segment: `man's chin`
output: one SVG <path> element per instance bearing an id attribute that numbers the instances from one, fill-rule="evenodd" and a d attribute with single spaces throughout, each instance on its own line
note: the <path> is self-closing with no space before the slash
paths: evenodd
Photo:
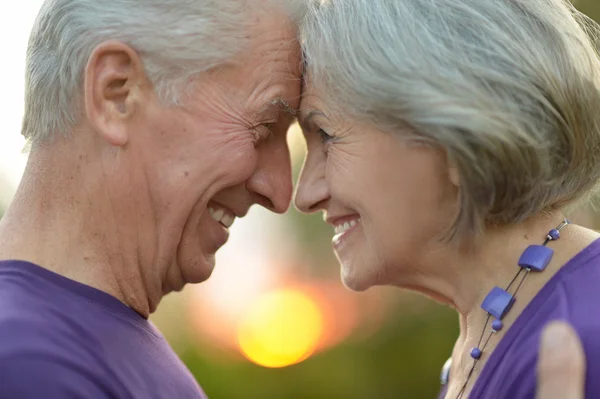
<path id="1" fill-rule="evenodd" d="M 209 279 L 215 267 L 216 262 L 216 258 L 215 254 L 211 254 L 207 255 L 204 255 L 201 261 L 192 266 L 189 272 L 188 276 L 187 283 L 195 284 L 203 282 Z"/>
<path id="2" fill-rule="evenodd" d="M 215 268 L 216 259 L 215 258 L 215 254 L 203 254 L 202 258 L 197 262 L 195 262 L 189 265 L 182 265 L 185 269 L 184 275 L 186 278 L 184 283 L 196 284 L 201 283 L 209 279 L 212 273 Z"/>
<path id="3" fill-rule="evenodd" d="M 194 284 L 201 283 L 209 279 L 214 269 L 216 260 L 214 254 L 209 255 L 203 255 L 201 259 L 196 261 L 183 263 L 179 265 L 181 272 L 181 278 L 177 279 L 178 281 L 172 283 L 169 287 L 170 288 L 169 292 L 179 292 L 188 284 Z M 168 292 L 163 293 L 167 294 Z"/>

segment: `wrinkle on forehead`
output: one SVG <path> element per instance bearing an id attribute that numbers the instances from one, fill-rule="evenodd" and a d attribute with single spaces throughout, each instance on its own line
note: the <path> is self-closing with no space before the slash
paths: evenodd
<path id="1" fill-rule="evenodd" d="M 256 18 L 256 23 L 249 33 L 252 38 L 251 43 L 248 50 L 262 59 L 267 59 L 272 62 L 266 67 L 273 69 L 278 63 L 283 63 L 290 74 L 298 77 L 300 73 L 300 46 L 297 28 L 287 14 L 279 10 L 271 10 L 268 13 L 264 13 Z M 293 61 L 293 69 L 288 68 Z"/>
<path id="2" fill-rule="evenodd" d="M 277 109 L 286 114 L 296 116 L 300 98 L 301 78 L 300 59 L 300 45 L 296 35 L 297 31 L 292 21 L 285 13 L 278 10 L 270 10 L 270 12 L 254 16 L 255 23 L 248 33 L 251 38 L 250 45 L 239 57 L 244 66 L 238 78 L 243 80 L 248 90 L 245 95 L 246 110 L 253 115 L 248 115 L 251 119 L 260 115 L 269 113 L 269 115 Z"/>
<path id="3" fill-rule="evenodd" d="M 273 80 L 279 79 L 284 80 L 291 80 L 300 85 L 302 80 L 300 63 L 301 57 L 300 45 L 296 40 L 283 43 L 279 41 L 272 41 L 269 43 L 263 43 L 254 48 L 255 53 L 259 55 L 257 61 L 262 64 L 268 73 L 267 76 Z"/>

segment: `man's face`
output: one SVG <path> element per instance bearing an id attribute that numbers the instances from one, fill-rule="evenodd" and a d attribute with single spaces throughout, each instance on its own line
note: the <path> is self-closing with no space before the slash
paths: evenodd
<path id="1" fill-rule="evenodd" d="M 244 216 L 251 205 L 257 203 L 280 214 L 288 209 L 292 190 L 290 156 L 286 140 L 286 132 L 293 120 L 291 113 L 298 107 L 301 93 L 299 47 L 292 23 L 280 15 L 262 14 L 251 34 L 251 46 L 236 59 L 237 63 L 203 75 L 190 84 L 188 94 L 183 97 L 183 107 L 165 107 L 155 99 L 140 112 L 138 131 L 143 133 L 131 139 L 137 165 L 141 168 L 147 192 L 141 195 L 150 203 L 151 214 L 143 215 L 145 224 L 157 229 L 151 237 L 155 242 L 141 245 L 147 259 L 151 259 L 165 275 L 161 277 L 163 294 L 182 288 L 184 284 L 205 281 L 213 271 L 215 252 L 227 241 L 229 227 L 236 217 Z"/>

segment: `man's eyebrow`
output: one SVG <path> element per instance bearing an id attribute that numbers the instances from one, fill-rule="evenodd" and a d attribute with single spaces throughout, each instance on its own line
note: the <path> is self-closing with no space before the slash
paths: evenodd
<path id="1" fill-rule="evenodd" d="M 289 103 L 281 98 L 276 98 L 267 104 L 261 111 L 262 112 L 266 111 L 269 107 L 275 106 L 279 108 L 284 112 L 293 116 L 297 116 L 297 110 L 290 106 Z"/>

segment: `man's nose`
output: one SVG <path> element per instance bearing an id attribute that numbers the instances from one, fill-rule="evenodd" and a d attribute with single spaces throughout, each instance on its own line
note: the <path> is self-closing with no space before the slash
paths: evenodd
<path id="1" fill-rule="evenodd" d="M 292 194 L 291 160 L 288 146 L 285 137 L 277 142 L 266 143 L 258 148 L 259 154 L 257 167 L 254 173 L 247 182 L 247 189 L 253 196 L 255 202 L 276 213 L 282 213 L 286 212 L 290 205 Z"/>

